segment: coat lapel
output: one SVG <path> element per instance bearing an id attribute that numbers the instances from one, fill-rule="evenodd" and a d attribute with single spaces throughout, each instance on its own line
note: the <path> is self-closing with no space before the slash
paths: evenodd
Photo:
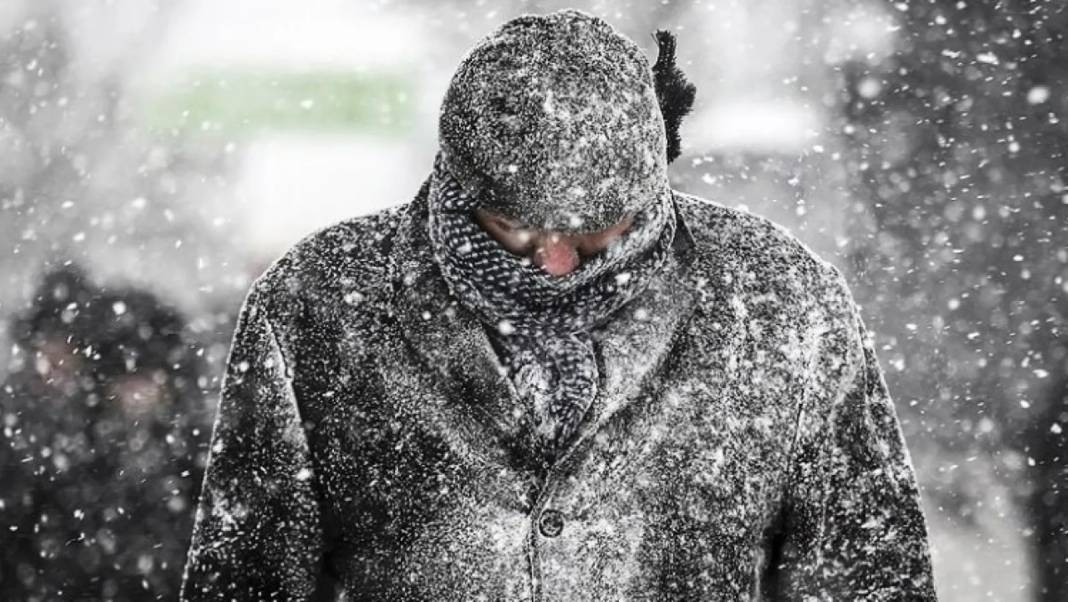
<path id="1" fill-rule="evenodd" d="M 426 231 L 426 185 L 410 206 L 410 211 L 398 234 L 391 261 L 395 319 L 403 336 L 426 369 L 435 375 L 434 382 L 443 387 L 453 407 L 447 413 L 446 420 L 475 420 L 479 425 L 478 433 L 491 435 L 490 441 L 469 442 L 484 457 L 515 464 L 516 442 L 523 438 L 519 423 L 520 409 L 513 390 L 479 320 L 451 296 L 432 256 L 429 238 Z"/>
<path id="2" fill-rule="evenodd" d="M 601 389 L 565 453 L 556 461 L 556 467 L 562 471 L 568 460 L 618 412 L 641 398 L 641 393 L 649 381 L 670 358 L 676 336 L 696 307 L 696 299 L 691 287 L 687 285 L 684 261 L 687 256 L 688 242 L 680 238 L 676 245 L 676 252 L 665 268 L 644 292 L 618 312 L 611 321 L 593 334 L 602 362 Z"/>
<path id="3" fill-rule="evenodd" d="M 481 322 L 450 295 L 433 259 L 426 229 L 426 188 L 424 184 L 399 232 L 391 258 L 395 318 L 403 336 L 428 370 L 435 373 L 459 412 L 447 419 L 475 419 L 481 426 L 480 432 L 489 434 L 495 442 L 471 442 L 472 446 L 494 460 L 503 461 L 519 469 L 538 470 L 532 431 L 522 428 L 522 403 L 501 365 Z M 593 334 L 601 364 L 602 377 L 598 393 L 572 441 L 555 464 L 559 465 L 586 439 L 593 435 L 614 414 L 637 397 L 642 386 L 669 354 L 675 332 L 693 310 L 694 296 L 684 281 L 684 265 L 678 260 L 685 257 L 688 244 L 681 235 L 677 240 L 675 257 L 642 294 Z"/>

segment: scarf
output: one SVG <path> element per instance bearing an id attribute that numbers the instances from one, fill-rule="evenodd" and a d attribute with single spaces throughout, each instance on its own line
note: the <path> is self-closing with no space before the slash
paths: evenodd
<path id="1" fill-rule="evenodd" d="M 436 157 L 429 195 L 429 231 L 434 257 L 451 293 L 482 322 L 518 397 L 527 404 L 526 422 L 535 432 L 542 461 L 553 462 L 571 440 L 598 391 L 599 368 L 590 331 L 607 321 L 612 314 L 643 291 L 668 258 L 675 233 L 674 205 L 669 193 L 637 212 L 631 227 L 605 250 L 583 261 L 575 271 L 563 276 L 551 276 L 526 258 L 511 254 L 476 223 L 473 212 L 481 200 L 466 193 L 445 166 L 440 154 Z"/>

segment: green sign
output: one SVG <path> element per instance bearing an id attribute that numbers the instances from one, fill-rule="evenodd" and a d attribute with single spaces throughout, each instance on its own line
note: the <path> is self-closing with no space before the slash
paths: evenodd
<path id="1" fill-rule="evenodd" d="M 235 134 L 266 130 L 356 131 L 392 135 L 401 133 L 412 124 L 411 81 L 399 75 L 384 73 L 341 72 L 265 73 L 238 71 L 192 74 L 152 98 L 148 104 L 145 119 L 150 129 L 167 132 L 191 133 L 195 131 Z"/>

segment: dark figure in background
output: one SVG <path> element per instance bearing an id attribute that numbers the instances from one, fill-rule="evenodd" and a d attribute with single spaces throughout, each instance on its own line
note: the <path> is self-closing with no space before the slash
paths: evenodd
<path id="1" fill-rule="evenodd" d="M 179 314 L 148 293 L 134 290 L 104 290 L 93 287 L 77 269 L 67 268 L 48 275 L 37 292 L 34 310 L 13 325 L 16 353 L 12 372 L 0 395 L 0 600 L 43 600 L 66 599 L 118 600 L 173 599 L 177 591 L 203 465 L 203 445 L 209 432 L 199 390 L 200 362 Z"/>

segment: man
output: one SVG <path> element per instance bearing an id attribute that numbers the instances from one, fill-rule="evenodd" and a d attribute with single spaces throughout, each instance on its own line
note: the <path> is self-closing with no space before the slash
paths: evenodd
<path id="1" fill-rule="evenodd" d="M 439 153 L 432 174 L 412 203 L 325 229 L 297 245 L 256 282 L 246 301 L 234 340 L 184 584 L 185 599 L 536 600 L 934 600 L 925 527 L 909 457 L 867 332 L 840 273 L 766 220 L 671 190 L 665 165 L 678 151 L 677 126 L 693 95 L 673 64 L 673 38 L 660 35 L 661 56 L 652 70 L 639 48 L 603 21 L 573 10 L 512 20 L 473 49 L 460 66 L 443 101 Z"/>

